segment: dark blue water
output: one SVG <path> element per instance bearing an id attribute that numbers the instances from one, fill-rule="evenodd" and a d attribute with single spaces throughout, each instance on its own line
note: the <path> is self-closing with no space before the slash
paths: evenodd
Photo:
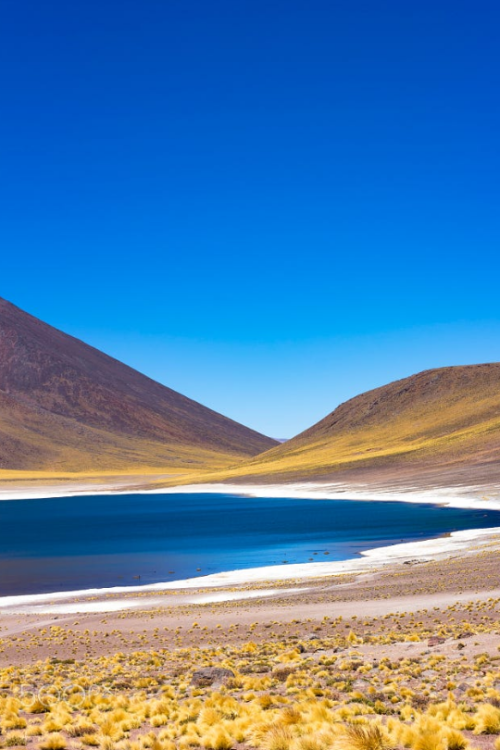
<path id="1" fill-rule="evenodd" d="M 267 565 L 350 559 L 366 549 L 407 541 L 435 537 L 457 530 L 500 526 L 500 512 L 450 509 L 437 506 L 387 502 L 253 498 L 209 494 L 117 495 L 0 502 L 0 595 L 35 593 L 114 586 L 137 585 L 206 575 L 215 572 Z"/>

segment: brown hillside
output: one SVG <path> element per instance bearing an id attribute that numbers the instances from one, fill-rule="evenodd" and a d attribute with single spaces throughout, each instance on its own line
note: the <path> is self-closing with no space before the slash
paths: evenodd
<path id="1" fill-rule="evenodd" d="M 451 367 L 426 371 L 368 392 L 349 400 L 312 427 L 289 441 L 240 465 L 220 478 L 243 481 L 262 481 L 329 480 L 342 482 L 421 483 L 442 484 L 500 482 L 500 363 Z"/>
<path id="2" fill-rule="evenodd" d="M 221 466 L 269 449 L 277 442 L 245 427 L 156 382 L 88 345 L 51 327 L 0 298 L 0 469 L 53 470 L 81 471 L 143 467 L 195 466 L 204 465 Z"/>

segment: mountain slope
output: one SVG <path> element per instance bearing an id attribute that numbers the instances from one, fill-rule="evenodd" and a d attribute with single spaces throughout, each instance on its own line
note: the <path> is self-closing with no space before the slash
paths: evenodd
<path id="1" fill-rule="evenodd" d="M 285 443 L 242 464 L 219 478 L 247 481 L 263 480 L 284 481 L 311 479 L 352 482 L 369 482 L 394 483 L 411 481 L 449 484 L 500 481 L 500 363 L 451 367 L 426 371 L 368 392 L 349 400 L 311 428 Z"/>
<path id="2" fill-rule="evenodd" d="M 91 471 L 104 469 L 121 470 L 136 467 L 222 466 L 271 448 L 277 442 L 245 427 L 154 381 L 88 345 L 42 322 L 0 298 L 0 469 Z"/>

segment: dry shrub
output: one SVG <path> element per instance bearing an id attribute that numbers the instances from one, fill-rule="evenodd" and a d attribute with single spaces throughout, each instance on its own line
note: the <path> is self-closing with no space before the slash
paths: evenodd
<path id="1" fill-rule="evenodd" d="M 260 746 L 265 750 L 289 750 L 294 738 L 292 731 L 285 725 L 278 724 L 270 726 L 264 735 Z"/>
<path id="2" fill-rule="evenodd" d="M 67 728 L 67 732 L 69 736 L 75 738 L 93 734 L 97 731 L 97 727 L 93 724 L 85 720 L 80 720 L 73 725 Z"/>
<path id="3" fill-rule="evenodd" d="M 21 734 L 12 732 L 8 734 L 5 738 L 3 743 L 3 747 L 10 747 L 23 746 L 27 744 L 26 737 Z"/>
<path id="4" fill-rule="evenodd" d="M 440 733 L 430 729 L 427 729 L 419 733 L 417 733 L 412 745 L 413 750 L 447 750 L 447 745 L 446 741 Z"/>
<path id="5" fill-rule="evenodd" d="M 211 750 L 229 750 L 233 747 L 233 743 L 232 739 L 223 727 L 219 726 L 217 727 L 213 727 L 205 736 L 201 738 L 201 742 L 202 746 Z"/>
<path id="6" fill-rule="evenodd" d="M 374 723 L 367 724 L 348 724 L 344 726 L 343 735 L 340 736 L 337 743 L 345 750 L 385 750 L 388 744 L 387 739 L 379 725 Z"/>
<path id="7" fill-rule="evenodd" d="M 90 734 L 85 734 L 80 737 L 82 744 L 91 747 L 97 747 L 100 743 L 100 739 L 98 735 L 94 733 L 88 733 Z"/>
<path id="8" fill-rule="evenodd" d="M 332 735 L 326 732 L 313 732 L 300 737 L 295 741 L 294 750 L 331 750 L 333 743 Z"/>
<path id="9" fill-rule="evenodd" d="M 286 725 L 291 725 L 300 723 L 302 719 L 301 714 L 295 707 L 291 706 L 284 709 L 281 714 L 280 717 L 281 722 Z"/>
<path id="10" fill-rule="evenodd" d="M 39 750 L 64 750 L 67 746 L 67 741 L 62 735 L 58 734 L 52 734 L 42 740 L 39 745 Z"/>
<path id="11" fill-rule="evenodd" d="M 498 734 L 500 731 L 500 709 L 497 708 L 489 704 L 480 705 L 475 716 L 475 723 L 474 734 Z"/>
<path id="12" fill-rule="evenodd" d="M 468 746 L 468 742 L 464 736 L 461 732 L 455 729 L 451 728 L 445 728 L 443 731 L 444 738 L 446 739 L 447 747 L 448 750 L 464 750 Z"/>

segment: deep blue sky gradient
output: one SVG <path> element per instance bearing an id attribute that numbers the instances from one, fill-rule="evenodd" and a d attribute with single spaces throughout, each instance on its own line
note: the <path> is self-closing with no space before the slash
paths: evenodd
<path id="1" fill-rule="evenodd" d="M 500 7 L 494 0 L 307 0 L 211 0 L 2 0 L 0 7 L 0 66 L 1 70 L 0 295 L 62 329 L 86 340 L 189 396 L 271 435 L 288 438 L 358 392 L 432 366 L 500 360 L 499 252 L 500 248 L 500 56 L 498 42 Z"/>

